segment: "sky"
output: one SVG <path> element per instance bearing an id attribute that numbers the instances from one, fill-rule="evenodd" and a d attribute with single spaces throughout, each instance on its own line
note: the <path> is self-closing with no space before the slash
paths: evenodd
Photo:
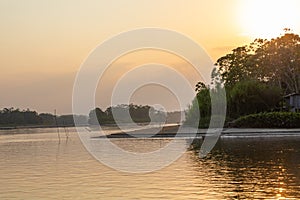
<path id="1" fill-rule="evenodd" d="M 285 27 L 291 28 L 295 33 L 299 33 L 300 17 L 296 9 L 300 7 L 300 1 L 294 0 L 196 0 L 184 1 L 180 0 L 87 0 L 0 0 L 0 73 L 0 108 L 11 107 L 24 109 L 28 108 L 42 112 L 48 112 L 52 113 L 55 108 L 59 114 L 72 113 L 72 96 L 74 80 L 81 65 L 95 47 L 109 38 L 121 32 L 144 27 L 154 27 L 174 30 L 188 36 L 204 48 L 213 61 L 230 52 L 233 48 L 247 44 L 257 37 L 271 38 L 280 34 Z M 119 79 L 124 68 L 129 69 L 139 64 L 157 61 L 166 63 L 184 71 L 186 64 L 175 56 L 160 52 L 143 51 L 128 55 L 119 59 L 112 64 L 112 71 L 101 81 L 105 81 L 104 86 L 98 88 L 96 96 L 96 105 L 104 109 L 110 105 L 109 92 L 113 87 L 114 83 Z M 138 90 L 133 96 L 133 102 L 141 104 L 146 103 L 153 104 L 158 103 L 154 97 L 161 94 L 161 100 L 168 110 L 176 110 L 178 102 L 168 99 L 173 95 L 168 91 L 163 92 L 155 86 L 151 87 L 146 86 L 140 95 Z M 195 83 L 192 71 L 186 71 L 186 75 Z M 148 92 L 149 96 L 141 95 Z"/>

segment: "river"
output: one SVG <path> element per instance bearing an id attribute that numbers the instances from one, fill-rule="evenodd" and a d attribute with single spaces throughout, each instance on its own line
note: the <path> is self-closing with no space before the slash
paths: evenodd
<path id="1" fill-rule="evenodd" d="M 199 159 L 197 148 L 186 151 L 179 159 L 163 169 L 148 173 L 131 173 L 121 172 L 110 168 L 96 160 L 90 155 L 82 144 L 74 128 L 60 129 L 60 142 L 57 133 L 57 129 L 4 130 L 0 131 L 0 199 L 94 199 L 236 199 L 275 199 L 286 198 L 295 199 L 300 198 L 300 137 L 279 137 L 231 138 L 221 138 L 211 153 L 204 159 Z M 113 142 L 123 148 L 129 147 L 132 152 L 136 147 L 138 151 L 150 151 L 170 142 L 171 138 L 149 139 L 135 139 L 117 138 Z"/>

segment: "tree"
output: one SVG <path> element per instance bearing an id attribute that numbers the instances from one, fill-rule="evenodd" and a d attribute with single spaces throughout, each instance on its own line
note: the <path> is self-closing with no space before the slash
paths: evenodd
<path id="1" fill-rule="evenodd" d="M 4 108 L 4 109 L 0 111 L 0 122 L 1 124 L 10 125 L 21 125 L 32 124 L 30 125 L 36 124 L 40 124 L 42 123 L 42 119 L 39 116 L 36 111 L 30 111 L 29 109 L 20 111 L 20 109 L 8 108 Z"/>
<path id="2" fill-rule="evenodd" d="M 39 114 L 40 119 L 41 117 L 42 123 L 42 124 L 47 125 L 55 125 L 55 116 L 49 113 L 43 113 Z"/>
<path id="3" fill-rule="evenodd" d="M 284 90 L 285 93 L 300 93 L 300 36 L 292 33 L 286 33 L 285 35 L 276 38 L 269 41 L 265 41 L 261 47 L 257 49 L 256 53 L 254 57 L 257 61 L 257 65 L 261 68 L 264 68 L 265 79 L 272 83 L 277 85 Z"/>
<path id="4" fill-rule="evenodd" d="M 291 93 L 300 93 L 300 36 L 286 31 L 285 35 L 270 40 L 262 39 L 256 39 L 250 44 L 233 49 L 232 52 L 218 59 L 216 63 L 216 67 L 212 72 L 212 82 L 210 88 L 200 81 L 195 88 L 197 94 L 186 114 L 186 122 L 190 124 L 197 124 L 198 122 L 193 121 L 196 117 L 197 109 L 200 110 L 200 125 L 204 124 L 202 120 L 211 116 L 211 100 L 213 96 L 220 88 L 225 87 L 227 99 L 227 117 L 234 118 L 244 115 L 261 112 L 277 110 L 279 109 L 284 95 Z"/>
<path id="5" fill-rule="evenodd" d="M 260 39 L 256 39 L 251 44 L 233 49 L 231 53 L 222 57 L 217 60 L 216 65 L 222 77 L 226 88 L 232 88 L 237 82 L 248 80 L 255 80 L 278 86 L 283 90 L 285 94 L 292 93 L 300 93 L 300 39 L 299 35 L 286 32 L 284 35 L 270 40 Z"/>
<path id="6" fill-rule="evenodd" d="M 196 96 L 192 102 L 192 104 L 190 105 L 186 114 L 186 119 L 185 123 L 193 126 L 197 126 L 203 127 L 207 125 L 208 122 L 209 124 L 209 119 L 211 115 L 211 104 L 210 91 L 209 86 L 207 86 L 202 82 L 198 82 L 196 85 L 196 89 L 195 89 L 197 92 Z M 200 121 L 197 120 L 201 119 L 200 120 Z"/>
<path id="7" fill-rule="evenodd" d="M 97 108 L 95 109 L 90 111 L 89 116 L 88 123 L 92 125 L 96 125 L 100 123 L 101 125 L 101 123 L 105 123 L 107 120 L 107 114 L 100 109 L 101 108 Z"/>
<path id="8" fill-rule="evenodd" d="M 152 117 L 156 116 L 155 117 L 156 120 L 161 120 L 162 117 L 160 112 L 158 110 L 156 113 L 155 109 L 148 105 L 121 104 L 121 105 L 112 106 L 107 108 L 104 113 L 100 108 L 97 108 L 90 111 L 89 116 L 88 123 L 91 124 L 98 124 L 98 121 L 100 124 L 109 123 L 114 123 L 119 122 L 123 123 L 134 122 L 150 122 L 151 120 L 149 113 L 150 115 L 150 109 L 153 115 L 154 114 Z"/>
<path id="9" fill-rule="evenodd" d="M 234 86 L 230 92 L 228 96 L 228 101 L 229 117 L 237 117 L 241 115 L 245 115 L 255 113 L 263 112 L 267 111 L 271 111 L 277 107 L 282 97 L 281 91 L 279 87 L 268 85 L 258 81 L 241 81 Z"/>
<path id="10" fill-rule="evenodd" d="M 231 87 L 233 86 L 240 81 L 250 79 L 253 74 L 252 73 L 253 65 L 250 64 L 250 59 L 248 59 L 252 56 L 251 51 L 251 47 L 247 46 L 243 46 L 232 50 L 232 53 L 226 55 L 218 59 L 215 65 L 218 67 L 219 73 L 224 81 L 225 81 L 227 87 Z"/>

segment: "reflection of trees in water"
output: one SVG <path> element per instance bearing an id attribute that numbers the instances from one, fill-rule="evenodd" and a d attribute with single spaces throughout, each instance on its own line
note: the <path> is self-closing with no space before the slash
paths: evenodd
<path id="1" fill-rule="evenodd" d="M 207 165 L 213 168 L 215 174 L 224 185 L 222 186 L 228 188 L 226 191 L 226 198 L 257 198 L 261 197 L 265 198 L 286 197 L 296 197 L 300 195 L 299 187 L 300 183 L 300 151 L 300 139 L 296 138 L 252 138 L 254 139 L 244 138 L 239 139 L 221 138 L 211 153 L 204 159 L 197 159 L 197 161 L 202 167 Z M 193 150 L 198 153 L 199 149 L 201 146 L 201 140 L 193 143 Z M 210 164 L 212 163 L 216 164 L 213 166 Z"/>

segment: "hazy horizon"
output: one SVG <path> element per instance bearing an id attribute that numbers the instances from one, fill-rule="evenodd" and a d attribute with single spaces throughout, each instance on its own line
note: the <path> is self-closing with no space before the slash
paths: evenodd
<path id="1" fill-rule="evenodd" d="M 96 46 L 107 39 L 121 32 L 144 27 L 155 27 L 173 30 L 186 35 L 203 47 L 214 62 L 234 48 L 248 43 L 257 37 L 265 37 L 270 38 L 279 35 L 285 27 L 291 28 L 293 32 L 299 34 L 300 26 L 300 15 L 296 9 L 300 7 L 300 2 L 295 0 L 285 1 L 272 1 L 236 0 L 190 1 L 186 2 L 177 0 L 157 1 L 146 0 L 142 1 L 70 1 L 30 0 L 26 1 L 8 0 L 1 0 L 0 5 L 0 24 L 2 28 L 0 34 L 0 64 L 1 70 L 0 89 L 2 96 L 0 103 L 0 108 L 11 107 L 24 109 L 28 108 L 42 112 L 52 113 L 55 108 L 59 114 L 72 114 L 72 100 L 73 84 L 77 73 L 82 63 Z M 199 81 L 193 75 L 193 71 L 185 71 L 187 64 L 174 55 L 155 51 L 140 51 L 121 57 L 113 63 L 111 69 L 103 79 L 104 86 L 97 91 L 96 98 L 96 105 L 103 109 L 109 106 L 109 92 L 112 88 L 114 82 L 120 78 L 122 70 L 128 70 L 135 66 L 150 62 L 159 61 L 167 65 L 171 65 L 187 76 L 192 83 Z M 157 104 L 155 97 L 159 94 L 167 110 L 175 110 L 178 106 L 176 101 L 170 101 L 173 95 L 154 86 L 144 88 L 150 96 L 139 95 L 138 90 L 133 96 L 132 102 L 139 104 Z M 268 15 L 263 12 L 268 9 Z M 163 76 L 165 73 L 157 73 Z"/>

